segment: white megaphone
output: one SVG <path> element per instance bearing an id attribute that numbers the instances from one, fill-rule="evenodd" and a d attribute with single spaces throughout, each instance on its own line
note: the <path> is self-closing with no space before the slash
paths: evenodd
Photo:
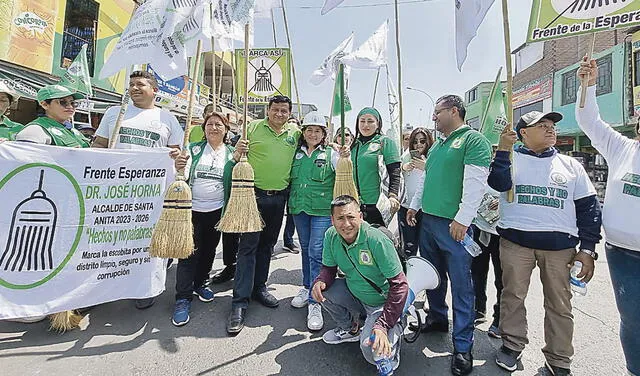
<path id="1" fill-rule="evenodd" d="M 431 290 L 437 288 L 440 283 L 440 277 L 435 267 L 428 261 L 422 257 L 412 256 L 407 259 L 406 264 L 406 277 L 408 281 L 409 289 L 404 309 L 405 314 L 413 305 L 413 303 L 419 293 L 425 290 Z"/>

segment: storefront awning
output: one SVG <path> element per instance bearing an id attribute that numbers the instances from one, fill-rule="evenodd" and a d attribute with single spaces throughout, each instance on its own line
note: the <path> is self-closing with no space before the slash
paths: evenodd
<path id="1" fill-rule="evenodd" d="M 60 81 L 58 77 L 28 69 L 2 61 L 0 61 L 0 80 L 19 95 L 32 100 L 36 100 L 37 91 L 44 86 L 52 84 L 56 84 Z M 109 107 L 120 104 L 121 99 L 121 95 L 93 86 L 94 97 L 89 98 L 90 105 L 88 106 L 92 112 L 103 112 Z"/>

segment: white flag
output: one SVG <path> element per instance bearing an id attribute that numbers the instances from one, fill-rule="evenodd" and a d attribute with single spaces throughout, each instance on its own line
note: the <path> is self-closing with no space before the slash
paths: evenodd
<path id="1" fill-rule="evenodd" d="M 325 0 L 323 7 L 322 6 L 321 14 L 324 15 L 342 3 L 345 0 Z"/>
<path id="2" fill-rule="evenodd" d="M 400 112 L 398 97 L 392 80 L 389 73 L 388 67 L 386 67 L 387 81 L 389 109 L 390 115 L 390 129 L 386 132 L 387 136 L 388 136 L 394 140 L 397 140 L 399 135 L 398 131 L 400 128 L 399 116 Z"/>
<path id="3" fill-rule="evenodd" d="M 320 67 L 313 72 L 310 81 L 313 85 L 318 85 L 324 81 L 328 77 L 335 79 L 338 70 L 338 66 L 342 58 L 350 53 L 353 48 L 353 33 L 346 39 L 326 57 Z M 348 77 L 349 67 L 345 65 L 345 81 Z"/>
<path id="4" fill-rule="evenodd" d="M 182 75 L 188 75 L 187 57 L 195 55 L 195 47 L 200 39 L 203 43 L 202 52 L 211 51 L 210 43 L 212 31 L 209 17 L 211 0 L 147 0 L 135 13 L 100 73 L 100 80 L 108 77 L 129 66 L 137 64 L 152 63 L 156 72 L 164 79 L 169 79 Z M 195 5 L 186 10 L 184 4 Z M 176 13 L 176 6 L 180 6 L 180 13 Z"/>
<path id="5" fill-rule="evenodd" d="M 473 38 L 476 36 L 478 28 L 483 21 L 488 11 L 494 2 L 494 0 L 455 0 L 455 6 L 456 50 L 456 55 L 458 70 L 461 71 L 462 66 L 467 56 L 467 48 Z"/>
<path id="6" fill-rule="evenodd" d="M 212 27 L 216 44 L 216 50 L 227 51 L 231 51 L 234 47 L 233 40 L 244 41 L 244 23 L 233 20 L 230 9 L 232 0 L 214 0 L 216 6 L 214 9 Z M 250 28 L 250 44 L 253 44 L 253 28 Z M 252 19 L 249 19 L 249 23 L 252 24 Z"/>
<path id="7" fill-rule="evenodd" d="M 342 62 L 346 65 L 358 69 L 377 69 L 387 63 L 387 48 L 388 26 L 388 19 L 376 30 L 374 34 L 355 51 L 342 58 Z"/>
<path id="8" fill-rule="evenodd" d="M 270 19 L 272 16 L 272 9 L 275 8 L 280 7 L 280 0 L 255 0 L 254 17 L 257 18 L 261 18 Z"/>

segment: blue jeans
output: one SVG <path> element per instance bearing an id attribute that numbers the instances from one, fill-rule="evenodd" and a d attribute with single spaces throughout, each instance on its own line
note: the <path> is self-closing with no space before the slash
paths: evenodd
<path id="1" fill-rule="evenodd" d="M 422 211 L 418 211 L 415 216 L 416 222 L 416 226 L 409 226 L 406 220 L 408 209 L 401 206 L 398 212 L 398 221 L 400 232 L 402 248 L 406 256 L 406 257 L 415 256 L 417 255 L 419 248 L 419 236 L 421 227 Z"/>
<path id="2" fill-rule="evenodd" d="M 640 252 L 630 250 L 614 246 L 606 242 L 605 249 L 615 297 L 621 320 L 620 327 L 620 337 L 627 364 L 627 368 L 633 375 L 640 375 L 640 305 L 637 304 L 640 299 L 640 276 L 637 271 L 640 271 Z"/>
<path id="3" fill-rule="evenodd" d="M 442 322 L 448 322 L 448 307 L 445 300 L 447 295 L 448 279 L 451 279 L 453 309 L 453 330 L 452 335 L 455 352 L 470 352 L 473 346 L 474 323 L 475 315 L 474 307 L 475 295 L 473 286 L 471 269 L 472 257 L 463 246 L 452 238 L 449 232 L 449 226 L 452 220 L 423 213 L 422 219 L 420 238 L 420 254 L 434 265 L 440 276 L 440 285 L 434 290 L 427 291 L 427 297 L 429 305 L 429 316 L 431 320 Z M 470 236 L 472 231 L 469 229 Z"/>
<path id="4" fill-rule="evenodd" d="M 301 248 L 303 280 L 303 286 L 309 290 L 312 283 L 318 275 L 322 266 L 322 262 L 323 242 L 325 233 L 331 226 L 331 217 L 327 216 L 314 216 L 301 212 L 300 214 L 292 215 L 298 234 Z M 312 298 L 310 293 L 309 297 L 310 303 L 316 303 Z"/>
<path id="5" fill-rule="evenodd" d="M 286 247 L 293 244 L 293 237 L 297 226 L 294 223 L 293 215 L 287 213 L 286 215 L 286 219 L 285 228 L 283 234 L 283 243 Z M 286 208 L 286 203 L 285 205 L 285 210 Z"/>

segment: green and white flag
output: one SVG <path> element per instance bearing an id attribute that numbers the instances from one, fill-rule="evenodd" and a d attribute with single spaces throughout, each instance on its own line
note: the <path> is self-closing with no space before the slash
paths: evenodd
<path id="1" fill-rule="evenodd" d="M 60 84 L 69 88 L 88 95 L 89 97 L 93 97 L 93 93 L 87 58 L 87 44 L 84 44 L 76 57 L 63 76 L 61 77 Z"/>
<path id="2" fill-rule="evenodd" d="M 332 112 L 332 116 L 339 116 L 341 113 L 341 104 L 344 100 L 344 111 L 345 113 L 353 109 L 352 108 L 348 95 L 343 88 L 344 96 L 342 99 L 341 92 L 341 85 L 344 89 L 345 82 L 344 77 L 344 68 L 338 69 L 338 71 L 335 82 L 334 91 L 333 95 L 334 95 L 333 107 Z"/>
<path id="3" fill-rule="evenodd" d="M 489 100 L 482 116 L 481 131 L 493 145 L 498 144 L 500 135 L 507 124 L 505 98 L 502 85 L 501 76 L 502 66 L 499 70 L 489 96 Z"/>

